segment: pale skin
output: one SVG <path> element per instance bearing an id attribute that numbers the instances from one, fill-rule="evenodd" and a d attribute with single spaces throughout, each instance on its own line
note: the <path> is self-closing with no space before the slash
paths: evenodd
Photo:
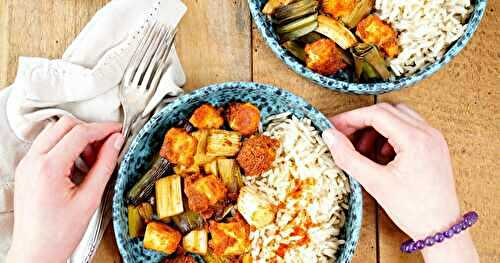
<path id="1" fill-rule="evenodd" d="M 334 159 L 341 168 L 357 179 L 366 190 L 374 197 L 400 229 L 414 239 L 420 239 L 448 228 L 460 218 L 461 213 L 455 189 L 450 157 L 446 142 L 440 132 L 433 128 L 418 114 L 404 105 L 377 104 L 372 106 L 340 114 L 330 119 L 336 128 L 325 131 L 322 136 L 330 148 Z M 80 240 L 92 215 L 98 206 L 106 184 L 116 165 L 119 151 L 123 143 L 120 124 L 114 123 L 83 123 L 77 120 L 65 117 L 43 131 L 38 137 L 16 170 L 15 217 L 13 242 L 8 254 L 8 262 L 64 262 L 71 254 Z M 468 230 L 451 239 L 422 251 L 425 262 L 480 262 Z M 70 179 L 77 156 L 82 156 L 92 167 L 81 184 L 76 187 Z"/>

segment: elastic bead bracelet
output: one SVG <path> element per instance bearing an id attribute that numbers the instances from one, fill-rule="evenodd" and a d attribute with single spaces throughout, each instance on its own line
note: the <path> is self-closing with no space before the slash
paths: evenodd
<path id="1" fill-rule="evenodd" d="M 447 230 L 443 232 L 439 232 L 432 236 L 429 236 L 422 240 L 414 241 L 410 239 L 402 243 L 400 250 L 405 253 L 411 253 L 424 249 L 422 248 L 433 246 L 434 244 L 443 242 L 446 238 L 451 239 L 454 235 L 458 234 L 471 226 L 478 221 L 478 215 L 475 211 L 471 211 L 464 215 L 462 220 L 455 224 Z"/>

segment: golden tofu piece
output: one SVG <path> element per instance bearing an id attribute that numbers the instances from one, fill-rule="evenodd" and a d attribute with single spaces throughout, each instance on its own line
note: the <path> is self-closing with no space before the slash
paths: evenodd
<path id="1" fill-rule="evenodd" d="M 356 4 L 356 0 L 322 0 L 321 4 L 322 6 L 322 11 L 327 14 L 331 15 L 331 16 L 336 18 L 340 17 L 347 16 L 352 12 Z"/>
<path id="2" fill-rule="evenodd" d="M 347 67 L 347 65 L 344 60 L 340 51 L 334 41 L 327 39 L 321 39 L 306 45 L 305 49 L 306 55 L 306 63 L 307 67 L 318 73 L 325 75 L 330 75 L 334 74 L 338 71 Z"/>
<path id="3" fill-rule="evenodd" d="M 180 241 L 182 237 L 181 233 L 167 225 L 157 222 L 152 222 L 147 225 L 145 234 L 144 239 L 144 248 L 168 254 L 171 254 L 175 252 Z"/>
<path id="4" fill-rule="evenodd" d="M 225 199 L 227 189 L 222 181 L 218 179 L 215 175 L 209 175 L 204 177 L 201 177 L 192 182 L 188 179 L 185 180 L 185 184 L 184 191 L 188 199 L 188 205 L 191 210 L 198 212 L 202 212 L 208 209 L 209 206 L 213 206 L 219 201 Z"/>
<path id="5" fill-rule="evenodd" d="M 191 166 L 193 164 L 196 151 L 197 142 L 195 138 L 189 134 L 184 129 L 178 128 L 171 128 L 166 134 L 164 139 L 163 144 L 160 150 L 160 156 L 161 156 L 169 161 L 174 164 L 179 164 L 187 166 Z"/>
<path id="6" fill-rule="evenodd" d="M 224 121 L 223 117 L 221 115 L 222 110 L 218 109 L 213 106 L 209 104 L 204 104 L 197 108 L 193 113 L 189 121 L 194 127 L 201 129 L 210 129 L 215 128 L 215 129 L 219 128 L 223 125 Z"/>
<path id="7" fill-rule="evenodd" d="M 242 147 L 238 154 L 237 159 L 239 165 L 244 171 L 246 176 L 257 176 L 270 169 L 275 159 L 276 155 L 276 151 L 280 144 L 278 140 L 272 138 L 264 135 L 257 135 L 250 138 L 244 142 Z"/>
<path id="8" fill-rule="evenodd" d="M 231 129 L 240 132 L 244 136 L 252 135 L 258 130 L 260 122 L 260 112 L 257 107 L 250 103 L 231 103 L 228 108 L 225 115 Z"/>
<path id="9" fill-rule="evenodd" d="M 215 221 L 210 221 L 210 225 L 209 228 L 212 239 L 209 242 L 209 246 L 213 251 L 215 255 L 220 256 L 233 256 L 245 254 L 250 248 L 251 244 L 249 238 L 250 229 L 249 225 L 245 223 L 243 219 L 238 219 L 234 221 L 227 223 L 219 223 Z"/>
<path id="10" fill-rule="evenodd" d="M 364 42 L 376 45 L 389 57 L 393 57 L 399 54 L 399 48 L 397 42 L 397 32 L 388 24 L 381 20 L 378 16 L 374 15 L 370 15 L 365 18 L 359 22 L 356 28 L 356 35 L 364 41 Z"/>
<path id="11" fill-rule="evenodd" d="M 274 220 L 276 212 L 276 207 L 272 205 L 268 198 L 263 194 L 256 189 L 248 186 L 243 186 L 240 190 L 239 196 L 237 202 L 237 208 L 245 220 L 251 225 L 257 228 L 261 228 L 269 224 Z"/>

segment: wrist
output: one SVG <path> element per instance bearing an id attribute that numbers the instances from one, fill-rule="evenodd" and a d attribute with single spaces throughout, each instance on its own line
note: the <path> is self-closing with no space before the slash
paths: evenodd
<path id="1" fill-rule="evenodd" d="M 7 258 L 6 263 L 17 263 L 48 262 L 62 262 L 60 263 L 66 262 L 67 258 L 61 258 L 58 253 L 49 253 L 49 248 L 43 249 L 44 248 L 38 249 L 30 245 L 26 244 L 24 246 L 20 246 L 14 241 L 11 246 L 7 254 Z"/>
<path id="2" fill-rule="evenodd" d="M 467 262 L 474 263 L 479 262 L 479 257 L 476 250 L 469 232 L 470 231 L 466 230 L 456 235 L 452 238 L 444 241 L 431 247 L 427 247 L 421 251 L 423 256 L 426 263 L 441 262 Z"/>

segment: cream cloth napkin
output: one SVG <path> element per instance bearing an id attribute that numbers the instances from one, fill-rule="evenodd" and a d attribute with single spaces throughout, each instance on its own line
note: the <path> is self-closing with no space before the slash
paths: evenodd
<path id="1" fill-rule="evenodd" d="M 15 167 L 29 148 L 31 142 L 46 125 L 64 115 L 71 115 L 88 122 L 111 121 L 121 121 L 122 117 L 118 92 L 118 85 L 125 69 L 138 43 L 143 24 L 152 19 L 156 19 L 168 25 L 176 26 L 186 11 L 185 5 L 179 0 L 114 0 L 100 10 L 96 14 L 68 48 L 60 60 L 20 57 L 16 80 L 11 86 L 0 92 L 0 253 L 0 262 L 3 262 L 11 241 L 13 221 L 13 196 L 14 184 L 13 180 Z M 174 49 L 169 58 L 170 63 L 151 102 L 143 113 L 141 123 L 145 121 L 149 115 L 173 97 L 182 93 L 181 87 L 185 82 L 185 76 Z M 95 245 L 88 241 L 96 226 L 98 210 L 89 224 L 86 234 L 71 258 L 70 262 L 89 262 L 95 252 Z M 141 127 L 135 127 L 135 131 Z"/>

